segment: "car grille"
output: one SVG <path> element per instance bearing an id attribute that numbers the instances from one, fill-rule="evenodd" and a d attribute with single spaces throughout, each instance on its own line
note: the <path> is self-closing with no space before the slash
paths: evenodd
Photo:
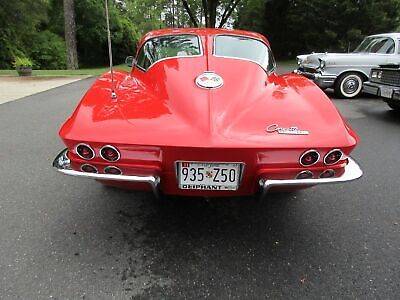
<path id="1" fill-rule="evenodd" d="M 382 72 L 382 76 L 380 80 L 381 83 L 386 84 L 398 86 L 400 86 L 400 71 L 392 70 L 383 70 Z"/>

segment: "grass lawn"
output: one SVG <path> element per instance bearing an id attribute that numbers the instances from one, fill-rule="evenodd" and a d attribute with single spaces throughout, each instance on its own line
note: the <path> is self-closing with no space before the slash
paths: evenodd
<path id="1" fill-rule="evenodd" d="M 64 76 L 83 75 L 98 76 L 108 72 L 109 68 L 107 67 L 101 67 L 97 68 L 93 68 L 74 70 L 33 70 L 32 75 L 53 76 Z M 17 74 L 16 70 L 0 70 L 0 75 L 17 75 Z M 114 66 L 114 69 L 118 69 L 128 71 L 130 68 L 126 65 L 123 64 L 121 65 Z"/>
<path id="2" fill-rule="evenodd" d="M 297 60 L 295 59 L 289 59 L 291 60 L 277 61 L 277 65 L 280 66 L 293 66 L 297 65 Z"/>
<path id="3" fill-rule="evenodd" d="M 33 70 L 32 75 L 51 76 L 65 76 L 82 75 L 95 76 L 99 76 L 109 71 L 109 67 L 99 67 L 97 68 L 90 68 L 75 70 Z M 293 60 L 278 61 L 277 64 L 279 66 L 287 66 L 296 65 L 296 59 L 291 59 Z M 17 75 L 16 70 L 0 70 L 0 75 Z M 130 67 L 124 64 L 114 66 L 114 69 L 118 69 L 126 71 L 130 71 Z"/>

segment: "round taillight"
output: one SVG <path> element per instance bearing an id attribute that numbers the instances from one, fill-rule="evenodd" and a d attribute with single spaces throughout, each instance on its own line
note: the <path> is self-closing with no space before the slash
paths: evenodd
<path id="1" fill-rule="evenodd" d="M 100 156 L 105 160 L 110 162 L 114 162 L 119 160 L 120 158 L 120 154 L 118 150 L 114 147 L 109 145 L 105 145 L 107 146 L 102 147 L 100 151 Z"/>
<path id="2" fill-rule="evenodd" d="M 320 174 L 320 178 L 331 178 L 335 176 L 335 171 L 331 169 L 327 169 L 329 170 L 326 170 Z"/>
<path id="3" fill-rule="evenodd" d="M 320 155 L 318 151 L 314 150 L 308 150 L 301 155 L 300 160 L 300 164 L 304 166 L 310 166 L 318 162 Z"/>
<path id="4" fill-rule="evenodd" d="M 80 157 L 86 160 L 90 160 L 94 158 L 95 154 L 94 151 L 89 145 L 81 143 L 82 144 L 78 144 L 75 148 L 75 150 L 79 157 Z"/>
<path id="5" fill-rule="evenodd" d="M 104 173 L 114 175 L 118 175 L 122 174 L 122 171 L 117 167 L 113 166 L 109 166 L 104 169 Z"/>
<path id="6" fill-rule="evenodd" d="M 327 165 L 331 165 L 336 163 L 343 157 L 343 153 L 341 150 L 337 149 L 333 149 L 326 154 L 324 158 L 324 163 Z"/>
<path id="7" fill-rule="evenodd" d="M 299 173 L 298 174 L 296 177 L 296 179 L 311 179 L 313 177 L 313 173 L 311 171 L 305 170 L 307 171 L 302 171 Z"/>
<path id="8" fill-rule="evenodd" d="M 96 167 L 92 165 L 88 164 L 85 164 L 81 166 L 81 170 L 84 172 L 89 173 L 98 173 L 98 171 Z"/>

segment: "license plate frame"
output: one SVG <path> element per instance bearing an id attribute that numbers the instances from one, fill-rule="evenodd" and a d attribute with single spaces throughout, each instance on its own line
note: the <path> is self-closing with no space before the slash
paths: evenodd
<path id="1" fill-rule="evenodd" d="M 179 189 L 188 190 L 201 190 L 224 191 L 235 191 L 239 189 L 244 167 L 244 164 L 240 162 L 216 162 L 194 161 L 176 161 L 176 176 Z M 183 168 L 188 169 L 188 174 L 184 174 Z M 196 176 L 195 180 L 189 180 L 194 179 L 194 175 Z M 192 169 L 195 169 L 195 173 Z M 199 175 L 203 173 L 203 176 Z"/>
<path id="2" fill-rule="evenodd" d="M 386 87 L 380 87 L 380 96 L 382 97 L 391 99 L 393 94 L 393 89 Z"/>

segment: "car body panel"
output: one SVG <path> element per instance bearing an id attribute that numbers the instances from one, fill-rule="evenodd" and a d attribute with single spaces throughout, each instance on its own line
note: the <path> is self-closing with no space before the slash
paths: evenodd
<path id="1" fill-rule="evenodd" d="M 204 55 L 194 57 L 172 57 L 155 63 L 145 71 L 135 66 L 130 72 L 114 71 L 116 98 L 111 97 L 111 73 L 101 76 L 88 91 L 72 115 L 61 128 L 60 135 L 69 150 L 65 155 L 70 162 L 71 169 L 77 171 L 86 161 L 76 154 L 77 143 L 88 143 L 95 151 L 95 158 L 89 161 L 101 172 L 110 164 L 97 155 L 103 145 L 114 145 L 119 151 L 122 159 L 116 163 L 125 176 L 137 176 L 139 180 L 107 180 L 107 176 L 98 176 L 103 183 L 127 188 L 144 189 L 143 184 L 152 183 L 148 188 L 154 188 L 154 181 L 164 194 L 207 196 L 252 195 L 264 185 L 266 179 L 293 179 L 300 172 L 306 169 L 316 171 L 315 177 L 328 168 L 321 160 L 331 149 L 340 148 L 345 154 L 336 165 L 328 167 L 337 170 L 338 176 L 344 172 L 346 160 L 358 142 L 358 137 L 345 121 L 327 96 L 310 81 L 296 74 L 277 75 L 273 69 L 267 71 L 255 62 L 237 58 L 217 57 L 213 55 L 213 42 L 216 34 L 242 35 L 257 39 L 268 45 L 268 41 L 258 34 L 239 31 L 208 29 L 175 29 L 152 32 L 142 38 L 142 44 L 154 36 L 182 33 L 194 33 L 200 36 Z M 237 191 L 181 190 L 177 184 L 177 161 L 220 162 L 238 162 L 242 164 L 242 179 Z M 195 82 L 198 76 L 207 71 L 214 72 L 223 78 L 223 85 L 215 90 L 198 87 Z M 305 168 L 299 164 L 299 157 L 308 149 L 318 149 L 322 158 L 312 167 Z M 310 133 L 305 135 L 281 134 L 277 132 L 267 132 L 267 127 L 273 124 L 286 128 L 296 127 Z"/>

